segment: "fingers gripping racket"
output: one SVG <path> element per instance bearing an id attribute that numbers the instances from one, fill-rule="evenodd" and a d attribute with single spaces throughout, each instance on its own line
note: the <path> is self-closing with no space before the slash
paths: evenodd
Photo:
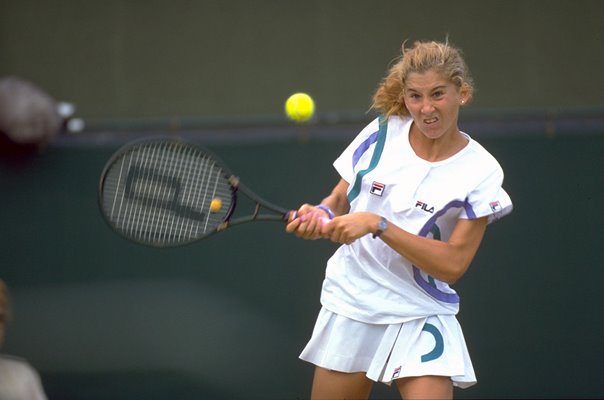
<path id="1" fill-rule="evenodd" d="M 99 205 L 103 216 L 110 226 L 121 235 L 130 240 L 146 245 L 157 247 L 170 247 L 188 244 L 224 230 L 231 226 L 254 221 L 287 221 L 291 212 L 261 198 L 243 185 L 217 157 L 207 149 L 173 138 L 161 138 L 133 142 L 125 145 L 112 156 L 102 172 L 99 188 Z M 241 193 L 255 204 L 251 213 L 237 218 L 233 218 Z M 265 209 L 271 213 L 262 213 Z"/>

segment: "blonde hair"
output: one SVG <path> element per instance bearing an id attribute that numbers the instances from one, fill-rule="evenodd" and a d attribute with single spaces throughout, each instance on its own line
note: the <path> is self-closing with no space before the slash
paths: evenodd
<path id="1" fill-rule="evenodd" d="M 398 57 L 398 62 L 392 66 L 374 94 L 371 108 L 377 110 L 387 117 L 394 115 L 405 116 L 410 115 L 404 103 L 404 95 L 407 79 L 410 73 L 423 73 L 432 70 L 440 74 L 445 79 L 456 85 L 459 89 L 464 88 L 467 92 L 466 104 L 472 100 L 474 89 L 474 85 L 469 69 L 462 57 L 460 50 L 450 45 L 447 40 L 445 43 L 437 42 L 421 42 L 417 41 L 412 48 L 406 48 L 404 42 L 402 46 L 402 55 Z"/>
<path id="2" fill-rule="evenodd" d="M 7 319 L 9 319 L 11 315 L 10 306 L 9 292 L 7 287 L 5 283 L 1 278 L 0 280 L 0 313 L 3 313 L 3 316 Z"/>

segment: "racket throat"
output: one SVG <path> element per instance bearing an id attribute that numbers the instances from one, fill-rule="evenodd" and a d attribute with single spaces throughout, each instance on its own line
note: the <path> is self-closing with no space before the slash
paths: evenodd
<path id="1" fill-rule="evenodd" d="M 238 177 L 234 175 L 230 175 L 228 179 L 229 184 L 234 188 L 237 189 L 239 186 L 240 181 Z"/>
<path id="2" fill-rule="evenodd" d="M 260 204 L 256 204 L 254 211 L 251 218 L 255 220 L 259 214 L 261 207 L 261 205 Z"/>

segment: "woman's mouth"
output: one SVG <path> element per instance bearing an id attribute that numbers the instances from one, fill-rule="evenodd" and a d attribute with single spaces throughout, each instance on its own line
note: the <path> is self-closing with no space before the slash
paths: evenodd
<path id="1" fill-rule="evenodd" d="M 434 123 L 438 121 L 438 118 L 434 117 L 432 118 L 424 119 L 423 122 L 427 125 L 433 124 Z"/>

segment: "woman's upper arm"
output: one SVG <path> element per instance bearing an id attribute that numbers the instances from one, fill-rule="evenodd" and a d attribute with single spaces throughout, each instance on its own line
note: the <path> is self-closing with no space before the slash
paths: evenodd
<path id="1" fill-rule="evenodd" d="M 340 180 L 333 189 L 330 195 L 323 200 L 323 203 L 327 204 L 333 210 L 336 215 L 342 215 L 347 213 L 350 206 L 348 202 L 347 194 L 349 185 L 347 181 L 341 178 Z"/>
<path id="2" fill-rule="evenodd" d="M 477 252 L 485 232 L 488 220 L 487 216 L 482 218 L 474 219 L 459 219 L 447 243 L 455 248 L 455 253 L 459 258 L 458 260 L 462 268 L 463 272 L 468 268 L 472 260 Z"/>

